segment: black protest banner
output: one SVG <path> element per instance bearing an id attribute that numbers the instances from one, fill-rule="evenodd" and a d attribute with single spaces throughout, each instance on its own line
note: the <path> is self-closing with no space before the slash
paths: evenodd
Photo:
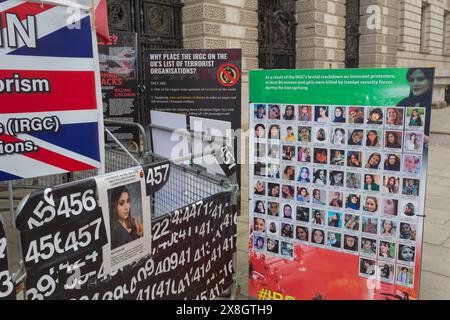
<path id="1" fill-rule="evenodd" d="M 122 32 L 113 32 L 107 41 L 99 41 L 98 47 L 104 109 L 104 115 L 105 119 L 125 121 L 128 122 L 138 122 L 138 90 L 137 67 L 137 35 L 134 33 Z M 134 142 L 138 148 L 139 140 L 139 133 L 136 128 L 128 127 L 117 126 L 109 128 L 120 141 L 129 142 Z"/>
<path id="2" fill-rule="evenodd" d="M 15 300 L 15 286 L 12 280 L 9 270 L 8 263 L 7 246 L 7 242 L 6 235 L 4 230 L 2 221 L 0 216 L 0 300 Z"/>

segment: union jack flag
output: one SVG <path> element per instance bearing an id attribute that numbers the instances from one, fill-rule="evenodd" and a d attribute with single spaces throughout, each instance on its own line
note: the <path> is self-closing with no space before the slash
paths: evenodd
<path id="1" fill-rule="evenodd" d="M 35 177 L 97 168 L 101 165 L 99 124 L 101 120 L 101 101 L 100 90 L 94 58 L 96 42 L 93 38 L 90 11 L 83 11 L 77 18 L 78 28 L 67 27 L 75 21 L 65 6 L 13 0 L 0 0 L 0 39 L 3 43 L 0 47 L 0 181 Z M 44 119 L 46 118 L 57 119 L 51 130 L 18 130 L 11 119 Z M 22 143 L 32 143 L 34 150 L 11 152 L 12 146 Z M 30 46 L 23 34 L 35 30 L 35 46 Z M 44 80 L 47 86 L 40 82 L 37 88 L 49 90 L 33 90 L 34 80 Z M 13 13 L 24 27 L 11 23 L 14 19 Z M 10 37 L 14 32 L 18 35 L 14 41 Z"/>

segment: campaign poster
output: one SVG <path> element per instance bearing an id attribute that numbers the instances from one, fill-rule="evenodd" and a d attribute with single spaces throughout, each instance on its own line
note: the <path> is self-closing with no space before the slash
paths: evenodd
<path id="1" fill-rule="evenodd" d="M 191 50 L 147 50 L 144 55 L 146 79 L 146 117 L 150 116 L 151 111 L 156 111 L 183 114 L 187 116 L 186 122 L 189 129 L 217 136 L 216 143 L 210 145 L 204 140 L 194 139 L 193 153 L 197 154 L 207 147 L 215 148 L 234 140 L 234 131 L 241 128 L 241 49 L 193 49 Z M 196 163 L 206 167 L 210 173 L 225 175 L 215 157 L 210 157 Z M 235 142 L 233 151 L 236 157 L 237 151 L 237 142 Z M 154 145 L 159 144 L 154 138 Z M 240 179 L 240 171 L 237 178 Z"/>
<path id="2" fill-rule="evenodd" d="M 250 250 L 249 296 L 260 299 L 300 299 L 411 300 L 418 299 L 422 258 L 422 248 L 431 110 L 434 69 L 426 68 L 394 69 L 298 70 L 288 71 L 250 71 L 250 117 L 252 132 L 250 141 L 250 198 L 249 207 L 251 239 Z"/>
<path id="3" fill-rule="evenodd" d="M 104 119 L 125 121 L 138 123 L 138 95 L 137 62 L 137 35 L 134 33 L 122 32 L 114 32 L 106 39 L 98 42 L 99 58 L 102 88 Z M 117 139 L 124 142 L 125 146 L 134 147 L 135 151 L 139 150 L 139 133 L 137 128 L 131 127 L 108 127 Z"/>
<path id="4" fill-rule="evenodd" d="M 137 167 L 117 172 L 96 178 L 100 206 L 102 210 L 109 242 L 103 249 L 104 254 L 103 259 L 105 273 L 109 274 L 125 266 L 129 265 L 150 254 L 152 241 L 151 230 L 151 221 L 150 198 L 146 193 L 146 179 L 144 171 L 141 167 Z M 166 170 L 163 172 L 167 179 L 169 165 L 167 165 Z"/>
<path id="5" fill-rule="evenodd" d="M 7 241 L 2 219 L 0 215 L 0 300 L 15 300 L 15 285 L 12 280 L 11 275 L 9 271 L 8 259 L 7 246 Z"/>
<path id="6" fill-rule="evenodd" d="M 101 167 L 103 132 L 100 86 L 97 59 L 97 47 L 93 30 L 91 12 L 87 10 L 82 10 L 75 14 L 65 6 L 10 0 L 0 2 L 0 105 L 0 181 L 28 178 L 92 169 Z"/>

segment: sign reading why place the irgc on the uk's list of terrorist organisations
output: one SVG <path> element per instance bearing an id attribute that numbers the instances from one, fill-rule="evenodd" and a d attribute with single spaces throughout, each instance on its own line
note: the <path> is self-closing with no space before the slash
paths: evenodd
<path id="1" fill-rule="evenodd" d="M 102 114 L 98 112 L 100 87 L 97 81 L 96 58 L 90 11 L 77 10 L 63 6 L 13 0 L 0 0 L 0 181 L 34 177 L 96 168 L 100 167 L 101 159 L 100 136 Z"/>

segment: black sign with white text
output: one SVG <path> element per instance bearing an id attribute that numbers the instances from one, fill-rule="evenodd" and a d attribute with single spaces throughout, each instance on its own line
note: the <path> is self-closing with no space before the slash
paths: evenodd
<path id="1" fill-rule="evenodd" d="M 10 273 L 8 267 L 7 242 L 5 233 L 2 222 L 1 217 L 0 218 L 0 300 L 15 300 L 15 286 L 12 281 Z"/>

